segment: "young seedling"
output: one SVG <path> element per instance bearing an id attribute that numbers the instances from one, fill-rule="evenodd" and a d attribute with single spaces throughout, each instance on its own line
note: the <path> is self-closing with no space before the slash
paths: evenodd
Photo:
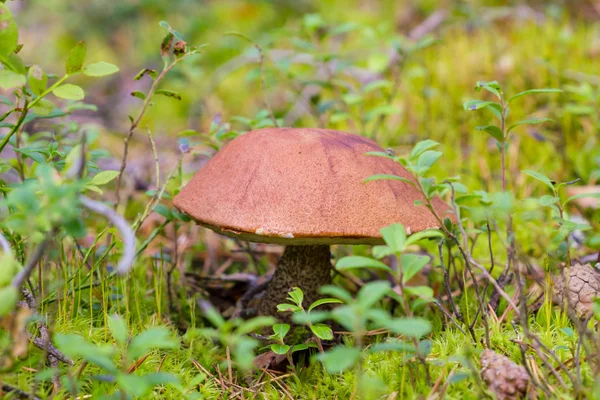
<path id="1" fill-rule="evenodd" d="M 306 325 L 314 335 L 320 352 L 323 353 L 324 351 L 321 340 L 333 340 L 333 333 L 330 327 L 320 322 L 328 318 L 328 312 L 312 311 L 317 307 L 326 304 L 342 303 L 341 299 L 327 298 L 320 299 L 312 303 L 306 311 L 302 305 L 304 298 L 304 294 L 300 288 L 295 287 L 289 293 L 287 298 L 292 304 L 286 303 L 277 305 L 278 312 L 293 312 L 292 320 L 296 323 Z M 288 327 L 289 331 L 289 325 L 283 325 Z"/>

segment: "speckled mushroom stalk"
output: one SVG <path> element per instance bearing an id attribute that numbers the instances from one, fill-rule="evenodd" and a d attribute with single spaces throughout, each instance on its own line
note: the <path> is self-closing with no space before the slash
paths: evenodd
<path id="1" fill-rule="evenodd" d="M 287 293 L 295 286 L 300 287 L 305 295 L 305 306 L 319 299 L 318 288 L 331 282 L 330 244 L 382 244 L 380 229 L 393 223 L 402 223 L 409 234 L 438 226 L 438 222 L 428 208 L 415 206 L 415 200 L 424 200 L 415 187 L 399 180 L 383 180 L 365 183 L 365 179 L 374 174 L 392 174 L 408 179 L 415 179 L 403 166 L 389 158 L 366 156 L 367 152 L 384 152 L 382 148 L 368 138 L 340 131 L 316 129 L 268 128 L 246 133 L 231 141 L 203 166 L 174 199 L 174 206 L 193 217 L 200 224 L 220 234 L 247 241 L 285 245 L 285 250 L 259 307 L 260 314 L 282 316 L 276 312 L 276 305 L 286 301 Z M 435 198 L 432 204 L 442 219 L 450 209 L 441 199 Z"/>
<path id="2" fill-rule="evenodd" d="M 259 306 L 259 313 L 265 315 L 277 315 L 277 305 L 283 303 L 290 303 L 286 300 L 288 291 L 295 286 L 301 288 L 304 294 L 303 306 L 307 307 L 321 297 L 318 291 L 320 287 L 331 283 L 331 268 L 332 270 L 330 245 L 292 245 L 286 247 L 282 256 L 277 264 L 277 268 L 269 284 L 266 292 Z"/>

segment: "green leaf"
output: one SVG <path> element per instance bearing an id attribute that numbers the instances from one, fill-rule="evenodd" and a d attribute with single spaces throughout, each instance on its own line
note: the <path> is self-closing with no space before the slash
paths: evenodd
<path id="1" fill-rule="evenodd" d="M 303 291 L 298 287 L 294 287 L 293 290 L 288 293 L 288 299 L 294 302 L 297 306 L 302 307 L 302 305 L 304 297 Z"/>
<path id="2" fill-rule="evenodd" d="M 323 363 L 327 372 L 332 374 L 335 373 L 340 373 L 351 368 L 359 361 L 361 353 L 359 349 L 351 347 L 336 346 L 331 350 L 325 353 L 318 354 L 316 358 Z"/>
<path id="3" fill-rule="evenodd" d="M 554 191 L 554 186 L 552 182 L 548 177 L 543 174 L 536 171 L 530 170 L 523 170 L 522 172 L 542 182 L 546 185 L 552 190 Z"/>
<path id="4" fill-rule="evenodd" d="M 374 156 L 386 158 L 394 160 L 395 158 L 393 155 L 386 152 L 376 151 L 373 151 L 365 153 L 366 156 Z"/>
<path id="5" fill-rule="evenodd" d="M 414 338 L 418 339 L 430 333 L 432 328 L 431 323 L 427 320 L 423 318 L 415 317 L 408 317 L 404 318 L 400 318 L 394 319 L 388 322 L 386 327 L 395 333 Z"/>
<path id="6" fill-rule="evenodd" d="M 419 255 L 415 254 L 401 254 L 401 265 L 403 273 L 403 283 L 405 283 L 415 276 L 419 272 L 425 267 L 430 260 L 428 256 Z"/>
<path id="7" fill-rule="evenodd" d="M 119 175 L 119 171 L 113 170 L 105 170 L 107 171 L 102 171 L 95 175 L 92 179 L 90 183 L 93 185 L 99 186 L 104 185 L 110 182 L 115 179 Z"/>
<path id="8" fill-rule="evenodd" d="M 254 332 L 260 328 L 267 326 L 271 326 L 276 323 L 276 318 L 269 316 L 258 316 L 251 319 L 245 321 L 238 327 L 237 332 L 239 334 L 246 334 Z"/>
<path id="9" fill-rule="evenodd" d="M 272 344 L 270 347 L 271 349 L 274 353 L 282 355 L 287 354 L 290 349 L 290 346 L 285 344 Z"/>
<path id="10" fill-rule="evenodd" d="M 119 71 L 119 69 L 116 65 L 102 61 L 96 63 L 90 64 L 86 66 L 82 69 L 83 74 L 87 76 L 94 77 L 100 77 L 110 75 L 115 73 Z"/>
<path id="11" fill-rule="evenodd" d="M 4 286 L 9 284 L 21 268 L 20 264 L 15 258 L 11 252 L 5 253 L 0 253 L 0 286 Z"/>
<path id="12" fill-rule="evenodd" d="M 142 92 L 137 90 L 130 93 L 134 97 L 138 98 L 142 100 L 144 100 L 146 99 L 146 95 Z"/>
<path id="13" fill-rule="evenodd" d="M 145 354 L 153 348 L 166 349 L 174 349 L 178 347 L 178 342 L 172 338 L 169 330 L 165 327 L 152 327 L 134 337 L 131 341 L 127 351 L 128 357 L 133 360 L 138 358 Z"/>
<path id="14" fill-rule="evenodd" d="M 424 140 L 417 143 L 412 149 L 410 153 L 409 158 L 414 161 L 415 160 L 424 152 L 433 148 L 439 146 L 439 143 L 433 140 L 427 139 L 429 140 Z"/>
<path id="15" fill-rule="evenodd" d="M 84 42 L 80 41 L 72 48 L 67 59 L 66 64 L 66 73 L 70 75 L 81 71 L 86 55 L 86 47 Z"/>
<path id="16" fill-rule="evenodd" d="M 360 256 L 349 256 L 339 259 L 334 267 L 338 270 L 347 270 L 361 268 L 373 268 L 383 270 L 388 272 L 393 273 L 389 266 L 377 260 L 368 257 Z"/>
<path id="17" fill-rule="evenodd" d="M 162 95 L 173 98 L 178 100 L 182 100 L 181 94 L 180 96 L 179 93 L 173 91 L 165 90 L 157 90 L 155 93 L 155 94 Z"/>
<path id="18" fill-rule="evenodd" d="M 299 351 L 305 350 L 309 348 L 310 347 L 316 347 L 318 346 L 314 343 L 310 343 L 306 344 L 302 343 L 303 344 L 297 344 L 292 347 L 290 353 L 293 353 Z"/>
<path id="19" fill-rule="evenodd" d="M 42 94 L 46 90 L 48 79 L 47 75 L 40 67 L 36 65 L 32 65 L 29 69 L 28 74 L 28 80 L 29 86 L 34 94 L 38 96 Z"/>
<path id="20" fill-rule="evenodd" d="M 405 292 L 411 295 L 417 296 L 421 298 L 430 299 L 434 297 L 434 294 L 433 289 L 427 286 L 406 286 L 404 289 Z"/>
<path id="21" fill-rule="evenodd" d="M 279 312 L 285 312 L 289 311 L 293 312 L 297 312 L 302 310 L 302 308 L 298 306 L 297 305 L 284 303 L 285 304 L 281 304 L 277 305 L 277 308 Z"/>
<path id="22" fill-rule="evenodd" d="M 406 244 L 407 235 L 404 226 L 401 224 L 397 223 L 383 228 L 380 231 L 385 242 L 393 252 L 401 252 L 405 250 Z"/>
<path id="23" fill-rule="evenodd" d="M 136 75 L 134 78 L 135 81 L 140 80 L 143 76 L 148 75 L 154 80 L 157 76 L 156 70 L 147 68 L 144 68 L 137 74 Z"/>
<path id="24" fill-rule="evenodd" d="M 421 240 L 426 239 L 428 239 L 440 237 L 444 237 L 444 233 L 438 230 L 431 229 L 415 233 L 408 237 L 406 244 L 406 246 L 409 246 L 416 243 Z"/>
<path id="25" fill-rule="evenodd" d="M 53 89 L 52 93 L 56 96 L 63 99 L 72 100 L 81 100 L 86 96 L 82 88 L 76 85 L 70 84 L 63 84 Z"/>
<path id="26" fill-rule="evenodd" d="M 555 204 L 559 201 L 559 198 L 554 196 L 548 195 L 543 195 L 543 196 L 539 198 L 539 204 L 543 206 L 549 206 Z"/>
<path id="27" fill-rule="evenodd" d="M 433 165 L 443 154 L 442 152 L 430 150 L 427 150 L 421 154 L 418 158 L 417 163 L 416 174 L 421 175 L 428 171 Z"/>
<path id="28" fill-rule="evenodd" d="M 254 354 L 254 350 L 258 345 L 258 341 L 252 338 L 242 337 L 238 340 L 237 344 L 233 350 L 234 358 L 237 363 L 239 367 L 242 371 L 246 371 L 252 368 L 253 362 L 255 357 Z"/>
<path id="29" fill-rule="evenodd" d="M 127 344 L 128 335 L 127 326 L 124 320 L 121 316 L 115 314 L 110 316 L 108 320 L 109 324 L 108 324 L 112 334 L 118 344 L 123 345 Z"/>
<path id="30" fill-rule="evenodd" d="M 318 323 L 324 321 L 330 317 L 330 311 L 325 311 L 315 310 L 309 313 L 304 311 L 293 314 L 292 318 L 292 322 L 301 325 L 306 325 Z"/>
<path id="31" fill-rule="evenodd" d="M 315 308 L 321 305 L 325 304 L 342 303 L 342 301 L 338 299 L 332 298 L 324 298 L 316 301 L 312 303 L 308 309 L 308 312 L 312 311 Z"/>
<path id="32" fill-rule="evenodd" d="M 426 357 L 430 354 L 433 347 L 433 342 L 430 340 L 426 339 L 419 342 L 418 347 L 418 351 L 421 356 Z"/>
<path id="33" fill-rule="evenodd" d="M 563 206 L 572 201 L 581 198 L 600 198 L 600 193 L 579 193 L 581 194 L 574 195 L 570 197 L 565 201 Z"/>
<path id="34" fill-rule="evenodd" d="M 84 338 L 79 335 L 71 334 L 54 334 L 54 344 L 66 355 L 72 358 L 82 357 L 85 360 L 102 368 L 107 372 L 112 374 L 116 374 L 118 370 L 112 358 L 114 356 L 115 348 L 113 345 L 100 346 L 87 342 Z"/>
<path id="35" fill-rule="evenodd" d="M 310 327 L 310 328 L 314 335 L 318 337 L 319 339 L 324 340 L 332 340 L 333 338 L 333 334 L 332 329 L 328 326 L 324 324 L 316 324 L 311 326 Z"/>
<path id="36" fill-rule="evenodd" d="M 364 180 L 363 183 L 379 180 L 396 180 L 404 182 L 409 184 L 415 187 L 415 183 L 409 179 L 395 175 L 389 174 L 377 174 L 369 177 Z"/>
<path id="37" fill-rule="evenodd" d="M 319 293 L 336 297 L 347 303 L 352 301 L 352 297 L 348 291 L 338 286 L 332 285 L 326 285 L 319 288 Z"/>
<path id="38" fill-rule="evenodd" d="M 517 122 L 509 127 L 507 132 L 509 132 L 515 128 L 521 125 L 535 125 L 547 122 L 552 122 L 553 120 L 549 118 L 532 118 L 530 119 L 522 120 Z"/>
<path id="39" fill-rule="evenodd" d="M 381 259 L 392 254 L 394 254 L 394 252 L 390 247 L 382 245 L 377 245 L 372 248 L 372 252 L 373 256 L 377 259 Z"/>
<path id="40" fill-rule="evenodd" d="M 37 115 L 41 117 L 47 116 L 51 114 L 53 111 L 55 107 L 54 103 L 53 103 L 49 100 L 42 98 L 32 109 L 33 112 Z"/>
<path id="41" fill-rule="evenodd" d="M 17 289 L 12 286 L 8 286 L 0 289 L 0 317 L 3 317 L 13 311 L 19 298 L 19 293 Z"/>
<path id="42" fill-rule="evenodd" d="M 391 291 L 391 284 L 387 281 L 376 281 L 374 282 L 370 282 L 364 285 L 360 290 L 357 296 L 357 300 L 364 309 L 368 309 L 380 300 L 387 294 Z"/>
<path id="43" fill-rule="evenodd" d="M 479 110 L 485 108 L 493 108 L 497 110 L 498 110 L 499 107 L 500 112 L 502 109 L 502 107 L 499 103 L 491 101 L 473 100 L 471 100 L 464 103 L 463 106 L 466 111 L 472 111 Z"/>
<path id="44" fill-rule="evenodd" d="M 478 130 L 487 132 L 491 136 L 498 141 L 501 142 L 505 139 L 501 130 L 501 129 L 494 125 L 489 125 L 485 126 L 479 126 L 475 128 Z"/>
<path id="45" fill-rule="evenodd" d="M 559 93 L 563 92 L 561 89 L 545 88 L 541 89 L 532 89 L 521 92 L 511 97 L 508 101 L 509 103 L 518 98 L 527 95 L 531 94 L 548 93 Z"/>
<path id="46" fill-rule="evenodd" d="M 7 90 L 14 89 L 12 88 L 22 87 L 26 82 L 25 76 L 12 71 L 10 70 L 4 69 L 0 71 L 0 88 Z"/>
<path id="47" fill-rule="evenodd" d="M 498 82 L 496 81 L 478 81 L 476 85 L 476 90 L 479 90 L 484 89 L 494 94 L 497 98 L 501 99 L 502 97 L 501 92 L 501 88 Z"/>
<path id="48" fill-rule="evenodd" d="M 288 324 L 274 324 L 272 328 L 275 336 L 278 338 L 282 339 L 286 336 L 290 329 L 290 325 Z"/>
<path id="49" fill-rule="evenodd" d="M 8 7 L 4 3 L 0 3 L 0 56 L 6 56 L 15 52 L 18 45 L 18 28 Z"/>

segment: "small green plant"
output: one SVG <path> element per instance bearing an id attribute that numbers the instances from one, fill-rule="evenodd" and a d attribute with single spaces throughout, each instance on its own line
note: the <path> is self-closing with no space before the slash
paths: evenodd
<path id="1" fill-rule="evenodd" d="M 255 355 L 255 350 L 259 345 L 259 341 L 247 335 L 253 333 L 261 328 L 274 325 L 276 321 L 274 317 L 261 316 L 246 320 L 239 318 L 235 318 L 230 320 L 226 320 L 208 303 L 202 301 L 204 315 L 212 324 L 216 328 L 200 328 L 187 331 L 188 338 L 200 335 L 211 338 L 220 342 L 225 347 L 231 350 L 237 368 L 244 372 L 250 370 L 252 367 Z"/>
<path id="2" fill-rule="evenodd" d="M 292 321 L 307 326 L 315 337 L 317 346 L 320 352 L 324 352 L 321 340 L 333 340 L 333 333 L 330 327 L 320 322 L 328 318 L 328 313 L 325 311 L 314 311 L 316 307 L 327 304 L 341 303 L 341 300 L 333 298 L 326 298 L 320 299 L 314 302 L 305 310 L 302 304 L 304 299 L 304 294 L 300 288 L 296 287 L 288 293 L 288 300 L 293 304 L 279 304 L 277 308 L 279 312 L 293 312 Z"/>
<path id="3" fill-rule="evenodd" d="M 135 374 L 135 370 L 152 349 L 171 350 L 177 348 L 180 344 L 166 327 L 152 327 L 130 338 L 128 328 L 123 318 L 117 315 L 113 315 L 108 318 L 111 335 L 117 344 L 98 345 L 89 342 L 79 335 L 71 334 L 55 334 L 54 340 L 58 348 L 66 355 L 75 359 L 81 359 L 99 368 L 102 373 L 91 378 L 104 382 L 114 383 L 116 387 L 114 395 L 106 394 L 101 398 L 108 399 L 126 399 L 143 397 L 155 386 L 168 384 L 179 385 L 179 379 L 171 373 L 157 372 L 140 375 Z M 62 377 L 63 385 L 75 399 L 85 383 L 79 380 L 78 375 L 75 370 L 66 371 Z M 37 379 L 50 378 L 55 372 L 49 370 Z"/>

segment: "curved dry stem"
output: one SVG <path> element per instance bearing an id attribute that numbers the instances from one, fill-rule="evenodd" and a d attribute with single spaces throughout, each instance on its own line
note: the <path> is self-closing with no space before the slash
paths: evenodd
<path id="1" fill-rule="evenodd" d="M 119 231 L 121 233 L 124 245 L 124 250 L 122 256 L 117 265 L 117 272 L 122 275 L 127 273 L 130 270 L 136 255 L 135 234 L 125 219 L 108 206 L 103 203 L 93 200 L 85 196 L 81 196 L 80 200 L 84 207 L 90 210 L 106 217 Z"/>

